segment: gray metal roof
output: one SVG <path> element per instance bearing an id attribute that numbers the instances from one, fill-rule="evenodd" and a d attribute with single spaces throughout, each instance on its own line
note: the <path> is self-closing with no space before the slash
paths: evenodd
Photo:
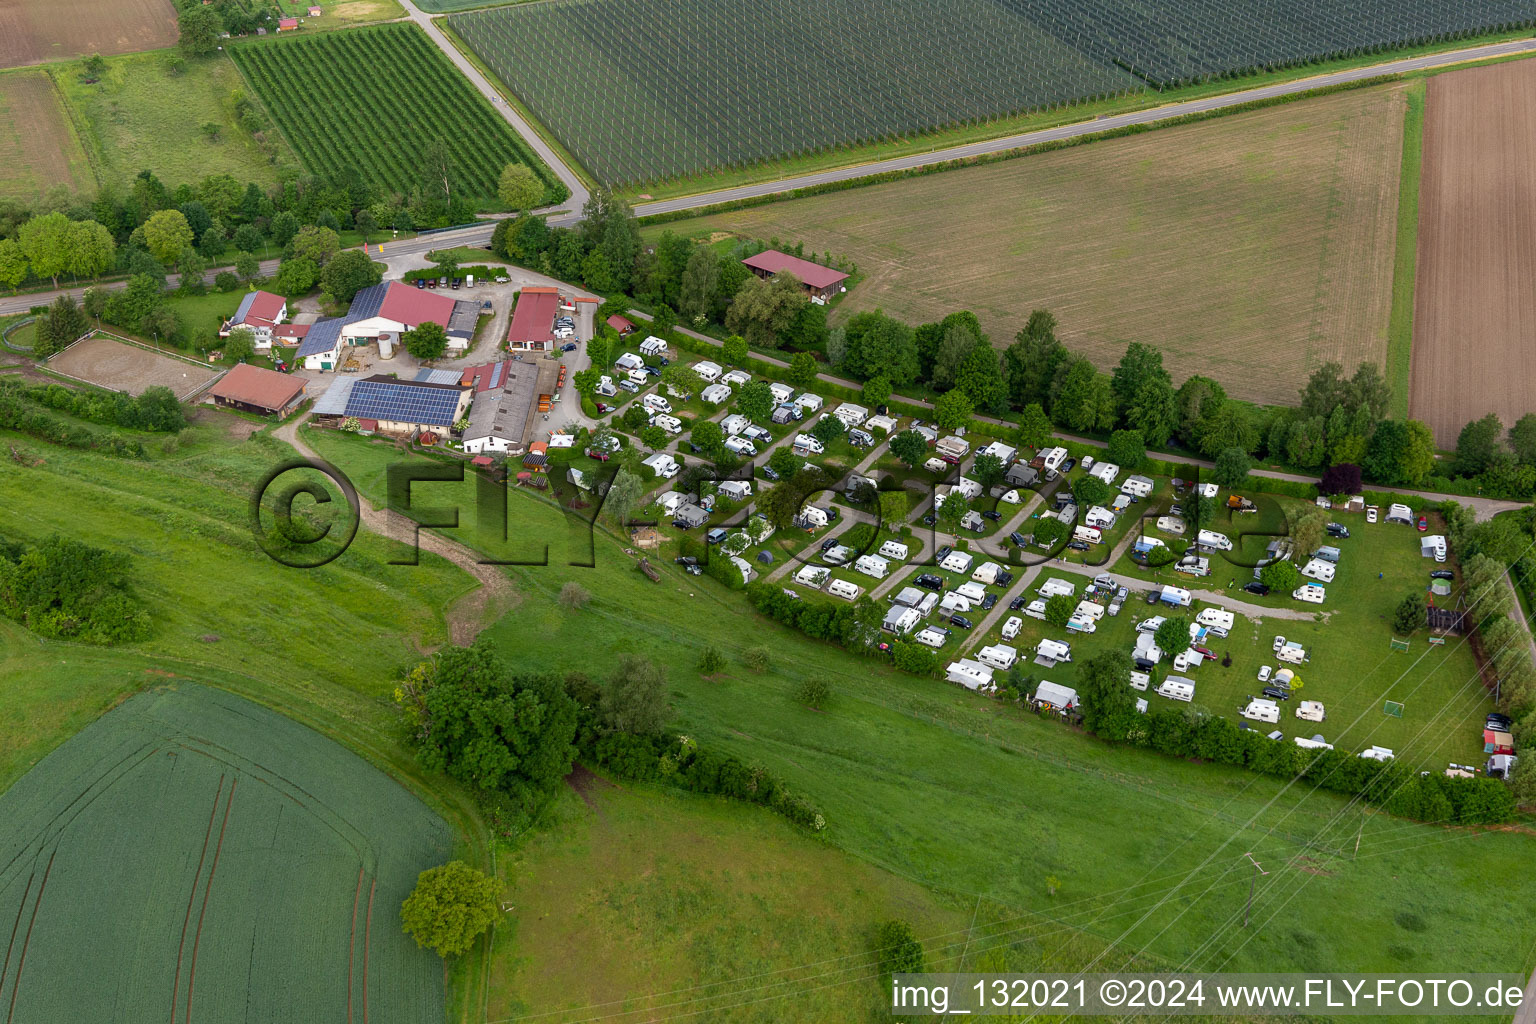
<path id="1" fill-rule="evenodd" d="M 311 411 L 316 415 L 331 415 L 340 416 L 344 414 L 352 389 L 358 378 L 347 376 L 339 376 L 333 379 L 328 389 L 316 398 Z"/>
<path id="2" fill-rule="evenodd" d="M 413 380 L 419 382 L 425 382 L 458 385 L 463 375 L 462 370 L 444 369 L 429 369 L 423 368 L 418 371 Z"/>
<path id="3" fill-rule="evenodd" d="M 331 318 L 314 323 L 301 342 L 297 352 L 297 358 L 333 351 L 339 345 L 341 329 L 345 321 L 339 318 Z"/>
<path id="4" fill-rule="evenodd" d="M 472 338 L 478 323 L 480 312 L 479 303 L 456 299 L 446 332 L 449 336 L 468 338 Z"/>

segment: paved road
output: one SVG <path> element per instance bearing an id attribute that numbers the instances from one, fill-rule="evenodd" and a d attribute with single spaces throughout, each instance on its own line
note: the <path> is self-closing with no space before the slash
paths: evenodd
<path id="1" fill-rule="evenodd" d="M 589 191 L 579 177 L 565 164 L 548 144 L 494 86 L 453 44 L 433 21 L 431 16 L 421 10 L 410 0 L 400 0 L 410 20 L 419 25 L 431 39 L 502 116 L 540 158 L 570 190 L 572 196 L 559 208 L 577 211 L 576 218 L 589 197 Z"/>
<path id="2" fill-rule="evenodd" d="M 1536 39 L 1493 44 L 1386 62 L 1368 67 L 1317 76 L 1141 110 L 917 154 L 701 194 L 643 204 L 635 207 L 637 217 L 694 209 L 707 205 L 765 196 L 791 190 L 1013 150 L 1042 143 L 1070 139 L 1133 125 L 1142 125 L 1380 76 L 1433 68 L 1536 50 Z"/>

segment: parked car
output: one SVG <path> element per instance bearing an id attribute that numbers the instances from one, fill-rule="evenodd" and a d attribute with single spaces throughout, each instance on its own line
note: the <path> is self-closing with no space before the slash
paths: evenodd
<path id="1" fill-rule="evenodd" d="M 1350 533 L 1346 526 L 1332 522 L 1327 524 L 1326 531 L 1330 537 L 1342 539 L 1346 539 L 1350 537 Z"/>
<path id="2" fill-rule="evenodd" d="M 447 288 L 449 283 L 449 279 L 446 275 L 438 277 L 437 286 L 440 288 Z"/>
<path id="3" fill-rule="evenodd" d="M 1071 471 L 1077 464 L 1078 460 L 1074 457 L 1069 457 L 1061 463 L 1058 470 L 1060 474 L 1065 474 Z"/>
<path id="4" fill-rule="evenodd" d="M 605 414 L 610 411 L 613 407 L 601 401 L 595 402 L 595 407 L 599 414 Z"/>
<path id="5" fill-rule="evenodd" d="M 1428 528 L 1428 522 L 1426 517 L 1420 516 L 1417 520 L 1416 524 L 1418 532 L 1426 532 Z"/>
<path id="6" fill-rule="evenodd" d="M 982 601 L 981 606 L 982 610 L 987 611 L 992 609 L 995 605 L 997 601 L 997 595 L 989 592 L 985 596 Z"/>
<path id="7" fill-rule="evenodd" d="M 1203 656 L 1205 660 L 1216 660 L 1217 656 L 1212 651 L 1206 647 L 1197 645 L 1190 648 Z"/>
<path id="8" fill-rule="evenodd" d="M 1008 607 L 1010 611 L 1015 611 L 1020 610 L 1028 603 L 1029 599 L 1028 595 L 1020 595 L 1011 600 Z"/>
<path id="9" fill-rule="evenodd" d="M 1378 520 L 1378 509 L 1374 506 L 1369 506 L 1366 511 L 1366 518 L 1368 523 L 1376 523 Z"/>
<path id="10" fill-rule="evenodd" d="M 1015 545 L 1021 547 L 1026 546 L 1028 539 L 1018 531 L 1014 531 L 1009 536 L 1009 540 Z"/>
<path id="11" fill-rule="evenodd" d="M 674 559 L 675 564 L 686 565 L 690 566 L 697 565 L 697 558 L 694 556 L 681 556 Z"/>
<path id="12" fill-rule="evenodd" d="M 579 347 L 574 341 L 561 346 L 561 351 L 567 353 L 574 351 Z"/>
<path id="13" fill-rule="evenodd" d="M 1246 584 L 1242 587 L 1243 591 L 1259 596 L 1267 596 L 1270 592 L 1270 588 L 1266 585 L 1260 582 L 1251 582 Z"/>
<path id="14" fill-rule="evenodd" d="M 825 553 L 840 543 L 837 537 L 826 537 L 821 544 L 821 551 Z"/>
<path id="15" fill-rule="evenodd" d="M 936 551 L 935 556 L 936 561 L 941 561 L 951 553 L 953 549 L 951 545 L 943 545 Z"/>
<path id="16" fill-rule="evenodd" d="M 1145 599 L 1147 604 L 1152 605 L 1156 605 L 1159 601 L 1160 590 L 1154 589 L 1147 592 Z"/>
<path id="17" fill-rule="evenodd" d="M 1015 578 L 1015 574 L 1006 570 L 999 573 L 995 582 L 995 585 L 1004 589 L 1011 584 Z"/>
<path id="18" fill-rule="evenodd" d="M 982 516 L 993 521 L 1002 521 L 1002 514 L 994 510 L 987 510 L 980 512 Z"/>
<path id="19" fill-rule="evenodd" d="M 1257 676 L 1257 680 L 1261 683 L 1267 683 L 1271 676 L 1272 672 L 1271 666 L 1267 665 L 1260 666 Z"/>
<path id="20" fill-rule="evenodd" d="M 1437 570 L 1430 573 L 1430 578 L 1440 580 L 1454 580 L 1454 572 L 1450 570 Z"/>
<path id="21" fill-rule="evenodd" d="M 599 450 L 590 447 L 586 449 L 585 453 L 588 458 L 603 462 L 610 461 L 611 453 L 605 450 Z"/>
<path id="22" fill-rule="evenodd" d="M 936 516 L 931 513 L 923 516 L 923 522 L 925 525 L 932 526 L 936 524 Z"/>
<path id="23" fill-rule="evenodd" d="M 1281 686 L 1267 686 L 1262 690 L 1263 696 L 1273 699 L 1283 701 L 1289 700 L 1292 696 L 1291 692 L 1288 688 Z"/>
<path id="24" fill-rule="evenodd" d="M 646 365 L 644 368 L 644 372 L 651 376 L 656 377 L 660 377 L 660 369 L 654 366 Z"/>
<path id="25" fill-rule="evenodd" d="M 1488 714 L 1485 723 L 1485 728 L 1496 731 L 1507 732 L 1512 731 L 1513 721 L 1509 716 L 1497 712 Z"/>
<path id="26" fill-rule="evenodd" d="M 972 629 L 974 625 L 970 619 L 957 615 L 951 617 L 951 623 L 958 628 L 968 630 Z"/>
<path id="27" fill-rule="evenodd" d="M 623 390 L 630 393 L 636 393 L 640 390 L 639 386 L 632 381 L 626 379 L 618 382 L 618 387 Z"/>
<path id="28" fill-rule="evenodd" d="M 826 513 L 827 519 L 829 523 L 835 521 L 840 518 L 840 512 L 835 506 L 829 505 L 821 508 Z"/>
<path id="29" fill-rule="evenodd" d="M 1073 540 L 1067 546 L 1069 549 L 1079 551 L 1085 551 L 1089 550 L 1089 546 L 1085 541 Z"/>
<path id="30" fill-rule="evenodd" d="M 458 277 L 454 277 L 451 282 L 451 288 L 455 290 L 462 288 L 463 279 Z"/>
<path id="31" fill-rule="evenodd" d="M 425 289 L 426 285 L 426 280 L 418 278 L 414 283 L 417 289 Z"/>
<path id="32" fill-rule="evenodd" d="M 776 482 L 780 480 L 780 475 L 770 466 L 764 465 L 759 468 L 760 473 L 766 479 Z"/>
<path id="33" fill-rule="evenodd" d="M 944 590 L 945 582 L 943 578 L 934 574 L 921 574 L 913 581 L 917 586 L 936 591 Z M 831 537 L 832 542 L 836 544 L 836 539 Z"/>

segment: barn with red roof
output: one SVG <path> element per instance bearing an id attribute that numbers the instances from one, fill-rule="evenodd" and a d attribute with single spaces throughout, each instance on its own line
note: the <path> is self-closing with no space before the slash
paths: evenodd
<path id="1" fill-rule="evenodd" d="M 849 275 L 829 267 L 776 250 L 770 249 L 741 261 L 759 277 L 766 279 L 774 277 L 780 273 L 791 273 L 801 282 L 808 296 L 815 302 L 824 303 L 842 291 L 844 282 Z"/>

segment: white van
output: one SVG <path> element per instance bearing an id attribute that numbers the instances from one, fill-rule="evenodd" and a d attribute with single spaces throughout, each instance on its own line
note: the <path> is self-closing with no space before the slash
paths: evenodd
<path id="1" fill-rule="evenodd" d="M 1233 546 L 1231 540 L 1224 534 L 1215 531 L 1205 530 L 1200 530 L 1197 535 L 1197 545 L 1212 550 L 1232 550 Z"/>
<path id="2" fill-rule="evenodd" d="M 1038 589 L 1037 593 L 1046 598 L 1054 596 L 1074 596 L 1075 588 L 1073 584 L 1065 580 L 1053 577 L 1049 579 Z"/>
<path id="3" fill-rule="evenodd" d="M 1302 575 L 1326 583 L 1333 581 L 1336 570 L 1335 565 L 1323 559 L 1313 558 L 1307 562 L 1300 571 Z"/>
<path id="4" fill-rule="evenodd" d="M 826 591 L 830 595 L 854 602 L 863 592 L 861 587 L 847 580 L 835 579 L 827 586 Z"/>
<path id="5" fill-rule="evenodd" d="M 1188 702 L 1192 701 L 1195 689 L 1195 685 L 1193 681 L 1181 677 L 1169 676 L 1161 683 L 1156 692 L 1161 696 L 1174 700 Z"/>
<path id="6" fill-rule="evenodd" d="M 1242 716 L 1251 720 L 1272 724 L 1278 723 L 1279 717 L 1279 708 L 1277 703 L 1272 700 L 1255 698 L 1251 700 L 1241 713 Z"/>
<path id="7" fill-rule="evenodd" d="M 1293 599 L 1307 603 L 1320 604 L 1324 603 L 1326 591 L 1323 586 L 1313 583 L 1308 583 L 1296 589 L 1292 594 Z"/>
<path id="8" fill-rule="evenodd" d="M 1211 607 L 1200 610 L 1196 618 L 1196 623 L 1213 631 L 1220 630 L 1220 635 L 1225 636 L 1232 628 L 1235 622 L 1235 615 L 1232 611 Z"/>
<path id="9" fill-rule="evenodd" d="M 1130 686 L 1134 689 L 1141 691 L 1145 691 L 1149 688 L 1150 682 L 1150 674 L 1133 670 L 1130 673 Z"/>
<path id="10" fill-rule="evenodd" d="M 820 454 L 824 452 L 824 444 L 811 435 L 802 433 L 796 436 L 793 448 L 813 454 Z"/>
<path id="11" fill-rule="evenodd" d="M 1018 634 L 1022 626 L 1022 619 L 1017 616 L 1010 616 L 1005 622 L 1001 631 L 1001 638 L 1005 640 L 1013 640 Z"/>
<path id="12" fill-rule="evenodd" d="M 1058 662 L 1068 662 L 1072 661 L 1070 645 L 1064 642 L 1048 639 L 1042 639 L 1037 646 L 1036 655 Z"/>

